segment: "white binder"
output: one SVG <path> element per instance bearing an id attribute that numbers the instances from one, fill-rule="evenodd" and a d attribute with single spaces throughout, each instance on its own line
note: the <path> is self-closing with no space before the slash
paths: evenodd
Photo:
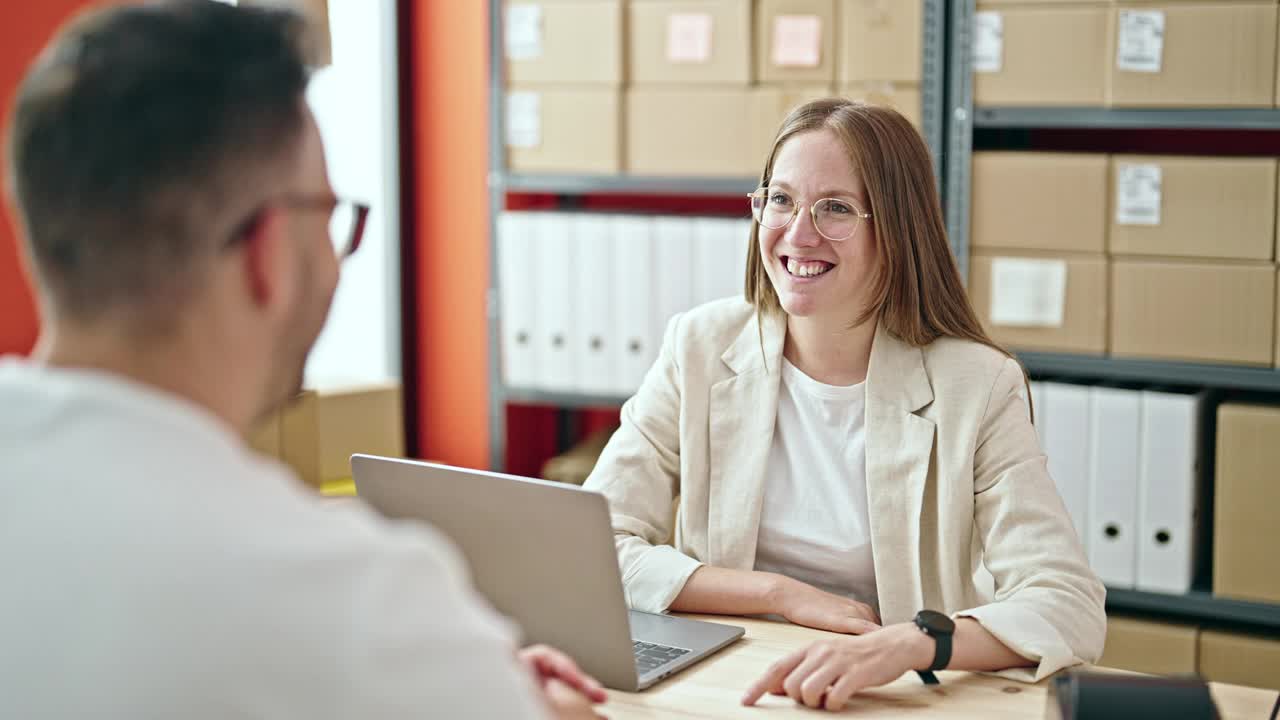
<path id="1" fill-rule="evenodd" d="M 1049 470 L 1061 495 L 1076 531 L 1087 551 L 1088 547 L 1088 478 L 1090 389 L 1084 386 L 1047 382 L 1044 386 L 1046 410 L 1045 452 L 1047 456 Z"/>
<path id="2" fill-rule="evenodd" d="M 570 215 L 563 213 L 538 213 L 534 268 L 537 274 L 535 304 L 536 319 L 535 351 L 538 376 L 535 386 L 539 389 L 549 391 L 573 390 L 578 369 L 570 347 L 572 290 L 571 279 L 575 271 L 573 265 Z"/>
<path id="3" fill-rule="evenodd" d="M 1137 558 L 1138 500 L 1142 397 L 1139 391 L 1094 386 L 1092 392 L 1089 482 L 1088 553 L 1090 564 L 1097 575 L 1108 587 L 1133 588 L 1136 580 Z"/>
<path id="4" fill-rule="evenodd" d="M 654 217 L 652 228 L 655 252 L 653 269 L 655 290 L 654 297 L 655 308 L 653 319 L 659 344 L 669 322 L 673 316 L 693 307 L 693 286 L 694 236 L 692 219 L 685 216 Z"/>
<path id="5" fill-rule="evenodd" d="M 695 218 L 691 220 L 693 228 L 693 245 L 689 255 L 692 266 L 693 291 L 690 306 L 700 305 L 717 299 L 723 296 L 724 279 L 727 274 L 724 269 L 724 264 L 728 259 L 723 254 L 724 221 L 716 218 Z"/>
<path id="6" fill-rule="evenodd" d="M 1137 586 L 1140 590 L 1181 594 L 1190 591 L 1193 577 L 1196 533 L 1198 453 L 1198 425 L 1202 397 L 1198 395 L 1145 391 L 1142 396 L 1143 436 L 1141 451 L 1142 459 L 1139 492 L 1139 528 Z"/>
<path id="7" fill-rule="evenodd" d="M 584 393 L 605 394 L 612 393 L 617 384 L 614 376 L 618 360 L 612 349 L 617 340 L 614 330 L 612 276 L 615 269 L 613 265 L 612 217 L 598 214 L 580 214 L 574 216 L 570 258 L 574 271 L 571 276 L 572 294 L 572 321 L 570 325 L 571 352 L 578 368 L 574 389 Z"/>
<path id="8" fill-rule="evenodd" d="M 530 213 L 506 212 L 498 216 L 497 234 L 499 256 L 497 286 L 499 298 L 499 321 L 502 377 L 507 385 L 520 388 L 531 388 L 537 384 L 538 375 L 534 345 L 535 324 L 534 287 L 535 275 L 533 265 L 535 238 L 535 221 Z"/>
<path id="9" fill-rule="evenodd" d="M 610 391 L 616 394 L 629 396 L 638 389 L 646 373 L 656 358 L 661 339 L 653 316 L 655 291 L 652 274 L 654 255 L 651 217 L 618 214 L 612 218 L 613 304 L 614 324 L 611 335 L 615 358 L 614 386 Z"/>

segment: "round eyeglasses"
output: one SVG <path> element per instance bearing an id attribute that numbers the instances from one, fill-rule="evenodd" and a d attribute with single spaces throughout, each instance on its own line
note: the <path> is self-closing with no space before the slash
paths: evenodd
<path id="1" fill-rule="evenodd" d="M 864 211 L 850 201 L 836 198 L 823 198 L 808 206 L 815 228 L 820 235 L 833 242 L 845 241 L 853 236 L 862 220 L 872 218 L 871 213 Z M 786 192 L 775 189 L 762 188 L 749 195 L 753 217 L 763 227 L 773 230 L 785 228 L 798 216 L 802 206 Z"/>

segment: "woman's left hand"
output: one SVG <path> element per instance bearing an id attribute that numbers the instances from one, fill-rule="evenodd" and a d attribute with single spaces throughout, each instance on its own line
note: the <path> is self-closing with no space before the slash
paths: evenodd
<path id="1" fill-rule="evenodd" d="M 763 694 L 786 695 L 811 708 L 825 708 L 833 711 L 840 710 L 852 695 L 862 690 L 887 684 L 909 671 L 926 668 L 933 662 L 935 641 L 911 623 L 903 623 L 861 636 L 835 637 L 816 642 L 777 661 L 768 670 L 745 694 L 742 701 L 744 705 L 753 705 Z"/>

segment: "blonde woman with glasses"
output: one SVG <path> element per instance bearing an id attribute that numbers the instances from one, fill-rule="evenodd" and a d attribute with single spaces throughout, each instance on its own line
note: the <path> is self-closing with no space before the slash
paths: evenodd
<path id="1" fill-rule="evenodd" d="M 760 189 L 749 196 L 753 215 L 744 297 L 712 302 L 671 319 L 658 360 L 635 396 L 622 409 L 622 424 L 586 484 L 608 496 L 628 603 L 639 610 L 776 616 L 794 623 L 844 634 L 780 659 L 745 693 L 747 705 L 768 691 L 811 706 L 840 709 L 853 694 L 917 670 L 925 682 L 937 682 L 931 670 L 1005 671 L 1024 680 L 1040 679 L 1068 665 L 1097 661 L 1105 634 L 1104 589 L 1091 570 L 1046 466 L 1032 423 L 1025 373 L 1019 363 L 984 333 L 966 295 L 946 237 L 928 149 L 909 121 L 890 109 L 830 98 L 799 107 L 784 121 L 765 164 Z"/>

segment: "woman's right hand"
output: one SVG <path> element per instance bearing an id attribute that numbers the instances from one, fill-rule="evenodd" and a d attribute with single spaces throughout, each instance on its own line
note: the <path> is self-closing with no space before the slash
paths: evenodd
<path id="1" fill-rule="evenodd" d="M 880 619 L 873 608 L 864 603 L 824 591 L 800 581 L 784 577 L 780 582 L 777 597 L 777 613 L 792 623 L 817 629 L 840 633 L 859 635 L 880 630 Z"/>

